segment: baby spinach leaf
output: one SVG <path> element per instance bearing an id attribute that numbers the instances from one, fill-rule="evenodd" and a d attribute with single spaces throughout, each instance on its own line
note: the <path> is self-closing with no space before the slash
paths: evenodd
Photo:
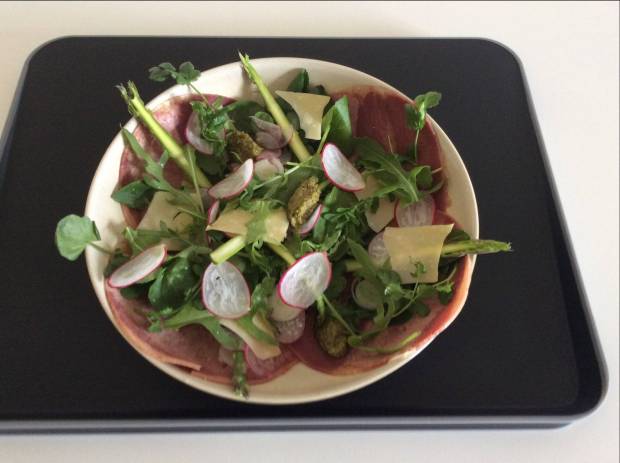
<path id="1" fill-rule="evenodd" d="M 155 309 L 160 310 L 170 307 L 177 308 L 184 304 L 192 294 L 197 287 L 199 279 L 193 271 L 192 265 L 187 258 L 175 259 L 160 272 L 158 276 L 149 288 L 148 298 Z"/>
<path id="2" fill-rule="evenodd" d="M 229 118 L 232 120 L 237 130 L 242 131 L 247 133 L 251 133 L 253 129 L 250 117 L 255 115 L 260 112 L 264 112 L 265 108 L 258 103 L 250 100 L 240 100 L 226 106 Z"/>
<path id="3" fill-rule="evenodd" d="M 322 124 L 322 132 L 325 136 L 324 142 L 333 142 L 344 154 L 351 154 L 353 140 L 352 133 L 352 127 L 349 112 L 348 97 L 344 96 L 336 101 L 334 105 L 329 109 L 323 117 Z M 321 150 L 323 143 L 319 144 L 319 150 Z"/>
<path id="4" fill-rule="evenodd" d="M 155 190 L 142 180 L 137 180 L 122 187 L 111 195 L 112 199 L 120 203 L 136 209 L 143 209 L 147 207 L 153 196 Z"/>
<path id="5" fill-rule="evenodd" d="M 307 70 L 302 69 L 290 83 L 287 90 L 293 92 L 307 92 L 309 84 L 309 76 Z"/>
<path id="6" fill-rule="evenodd" d="M 86 216 L 82 217 L 72 214 L 60 220 L 57 225 L 55 235 L 55 242 L 60 254 L 68 260 L 75 261 L 82 253 L 87 245 L 100 240 L 99 232 L 94 222 Z"/>

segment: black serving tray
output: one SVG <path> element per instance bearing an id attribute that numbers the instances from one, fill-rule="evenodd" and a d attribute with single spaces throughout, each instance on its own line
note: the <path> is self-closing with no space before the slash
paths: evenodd
<path id="1" fill-rule="evenodd" d="M 475 39 L 359 39 L 70 37 L 49 42 L 33 52 L 26 64 L 0 148 L 0 429 L 8 433 L 25 431 L 291 429 L 451 427 L 550 427 L 564 425 L 595 409 L 607 388 L 604 366 L 519 60 L 513 53 L 495 42 Z M 479 258 L 466 307 L 450 328 L 414 360 L 390 376 L 362 390 L 334 399 L 298 406 L 271 406 L 236 403 L 196 391 L 170 378 L 146 362 L 120 336 L 101 309 L 89 282 L 84 263 L 68 263 L 57 254 L 52 240 L 56 221 L 68 213 L 83 211 L 88 188 L 103 152 L 128 115 L 114 85 L 133 78 L 147 101 L 166 87 L 148 80 L 146 69 L 159 62 L 192 60 L 201 70 L 235 61 L 239 49 L 254 57 L 295 56 L 329 60 L 370 73 L 412 96 L 432 88 L 443 92 L 443 101 L 432 113 L 458 148 L 472 178 L 478 200 L 482 236 L 511 241 L 516 252 Z"/>

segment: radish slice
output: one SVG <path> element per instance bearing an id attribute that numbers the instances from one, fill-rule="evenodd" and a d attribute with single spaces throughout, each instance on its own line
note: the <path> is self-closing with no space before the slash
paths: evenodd
<path id="1" fill-rule="evenodd" d="M 286 344 L 292 343 L 298 340 L 302 335 L 304 331 L 306 318 L 305 311 L 301 311 L 298 316 L 290 320 L 281 322 L 275 322 L 274 325 L 278 334 L 277 335 L 277 340 Z"/>
<path id="2" fill-rule="evenodd" d="M 268 158 L 257 161 L 255 165 L 255 174 L 261 181 L 265 181 L 275 176 L 284 172 L 284 168 L 281 162 L 276 158 Z"/>
<path id="3" fill-rule="evenodd" d="M 250 291 L 246 281 L 240 271 L 231 263 L 227 261 L 217 265 L 211 263 L 204 272 L 202 283 L 202 300 L 205 307 L 214 314 L 220 317 L 232 319 L 241 317 L 249 312 L 251 303 Z"/>
<path id="4" fill-rule="evenodd" d="M 373 285 L 366 280 L 356 280 L 352 287 L 352 296 L 357 305 L 365 309 L 374 310 L 381 302 L 381 296 Z"/>
<path id="5" fill-rule="evenodd" d="M 342 190 L 351 192 L 360 191 L 365 188 L 365 181 L 360 173 L 342 153 L 337 146 L 331 143 L 326 143 L 321 154 L 322 167 L 329 181 Z"/>
<path id="6" fill-rule="evenodd" d="M 165 245 L 161 244 L 152 247 L 145 250 L 117 269 L 112 273 L 109 279 L 109 285 L 114 288 L 125 288 L 143 279 L 161 266 L 167 255 L 167 250 Z"/>
<path id="7" fill-rule="evenodd" d="M 246 344 L 244 348 L 244 356 L 246 361 L 247 367 L 260 377 L 267 377 L 271 374 L 276 371 L 279 366 L 279 361 L 278 363 L 279 356 L 272 357 L 265 359 L 261 359 L 254 353 L 250 347 Z"/>
<path id="8" fill-rule="evenodd" d="M 271 150 L 265 149 L 256 157 L 257 161 L 265 159 L 275 159 L 273 158 L 279 159 L 282 155 L 282 151 L 281 149 Z"/>
<path id="9" fill-rule="evenodd" d="M 209 224 L 213 223 L 216 220 L 219 213 L 220 205 L 220 200 L 215 200 L 208 209 L 207 213 L 207 217 L 208 223 Z"/>
<path id="10" fill-rule="evenodd" d="M 318 221 L 321 215 L 323 209 L 323 205 L 319 204 L 306 222 L 300 227 L 299 232 L 302 235 L 308 234 L 314 228 Z"/>
<path id="11" fill-rule="evenodd" d="M 435 203 L 433 197 L 428 195 L 420 201 L 401 207 L 400 200 L 397 201 L 394 208 L 394 217 L 399 227 L 410 227 L 432 225 L 435 208 Z"/>
<path id="12" fill-rule="evenodd" d="M 389 258 L 389 254 L 385 245 L 383 235 L 383 231 L 374 237 L 370 242 L 368 248 L 368 253 L 370 258 L 375 265 L 380 267 L 383 266 L 388 259 Z"/>
<path id="13" fill-rule="evenodd" d="M 233 355 L 233 351 L 227 349 L 222 346 L 220 346 L 218 352 L 218 361 L 223 364 L 232 367 L 234 363 Z"/>
<path id="14" fill-rule="evenodd" d="M 211 143 L 203 139 L 200 135 L 200 127 L 199 120 L 197 112 L 192 112 L 188 120 L 185 131 L 185 136 L 189 143 L 198 151 L 204 154 L 208 155 L 213 154 L 213 147 Z"/>
<path id="15" fill-rule="evenodd" d="M 272 310 L 270 317 L 273 320 L 277 322 L 285 322 L 293 319 L 297 317 L 302 311 L 302 310 L 288 305 L 284 303 L 276 292 L 273 293 L 270 299 L 270 306 Z"/>
<path id="16" fill-rule="evenodd" d="M 209 189 L 209 193 L 213 198 L 222 199 L 229 199 L 241 193 L 245 189 L 252 179 L 254 168 L 254 164 L 252 159 L 248 159 L 236 170 L 231 174 Z"/>
<path id="17" fill-rule="evenodd" d="M 288 130 L 285 134 L 279 125 L 263 120 L 254 116 L 249 117 L 254 123 L 258 130 L 256 134 L 256 142 L 261 146 L 268 149 L 273 150 L 281 148 L 287 145 L 293 134 L 293 130 Z"/>
<path id="18" fill-rule="evenodd" d="M 285 271 L 278 284 L 278 293 L 283 302 L 293 307 L 301 309 L 306 309 L 318 299 L 328 287 L 331 279 L 332 273 L 331 265 L 325 252 L 315 252 L 304 255 Z"/>

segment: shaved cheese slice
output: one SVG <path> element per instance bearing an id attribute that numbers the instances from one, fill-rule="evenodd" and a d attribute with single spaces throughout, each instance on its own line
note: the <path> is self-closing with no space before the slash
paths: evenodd
<path id="1" fill-rule="evenodd" d="M 373 212 L 369 210 L 365 212 L 365 214 L 369 227 L 374 231 L 378 233 L 379 232 L 392 221 L 395 201 L 390 201 L 387 197 L 379 199 L 379 204 L 377 210 Z M 362 190 L 354 193 L 359 200 L 366 199 L 376 192 L 381 186 L 377 179 L 370 175 L 365 178 L 366 182 L 366 187 Z"/>
<path id="2" fill-rule="evenodd" d="M 265 343 L 251 336 L 236 320 L 228 319 L 218 319 L 221 325 L 229 329 L 239 336 L 250 348 L 255 355 L 260 359 L 263 360 L 275 357 L 281 354 L 281 350 L 278 346 Z M 270 326 L 257 314 L 253 318 L 253 323 L 261 330 L 272 335 L 275 340 L 275 334 Z"/>
<path id="3" fill-rule="evenodd" d="M 240 208 L 222 212 L 214 222 L 207 226 L 207 230 L 214 230 L 237 235 L 245 235 L 247 231 L 246 226 L 249 221 L 253 218 L 253 214 L 243 209 Z"/>
<path id="4" fill-rule="evenodd" d="M 247 232 L 247 224 L 253 219 L 253 214 L 245 210 L 239 208 L 233 210 L 227 211 L 220 214 L 216 221 L 208 226 L 206 230 L 215 230 L 237 235 L 245 235 Z M 265 221 L 266 235 L 263 237 L 264 241 L 277 244 L 282 242 L 285 238 L 288 230 L 288 220 L 283 207 L 275 210 L 269 215 Z"/>
<path id="5" fill-rule="evenodd" d="M 383 239 L 390 258 L 391 267 L 401 275 L 402 282 L 406 284 L 415 282 L 432 283 L 438 280 L 438 265 L 444 241 L 452 229 L 453 224 L 448 225 L 436 225 L 412 227 L 387 227 L 384 232 Z M 424 271 L 418 273 L 418 267 L 422 267 Z"/>
<path id="6" fill-rule="evenodd" d="M 324 108 L 330 100 L 330 96 L 284 91 L 276 91 L 276 94 L 285 100 L 293 109 L 297 114 L 299 118 L 301 127 L 305 133 L 305 138 L 316 140 L 321 140 L 321 126 Z"/>
<path id="7" fill-rule="evenodd" d="M 173 197 L 170 193 L 158 191 L 154 195 L 144 216 L 138 225 L 136 229 L 145 230 L 160 230 L 160 222 L 164 222 L 168 228 L 181 234 L 193 221 L 192 217 L 188 214 L 180 212 L 178 208 L 170 203 Z M 178 250 L 182 249 L 183 245 L 180 241 L 172 239 L 166 239 L 161 241 L 170 250 Z M 199 197 L 195 194 L 191 194 L 195 200 Z"/>

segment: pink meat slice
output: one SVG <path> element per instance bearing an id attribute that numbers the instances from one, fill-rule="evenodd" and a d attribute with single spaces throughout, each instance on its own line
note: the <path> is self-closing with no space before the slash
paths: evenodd
<path id="1" fill-rule="evenodd" d="M 129 343 L 137 350 L 149 359 L 153 359 L 188 369 L 194 375 L 218 383 L 231 384 L 232 368 L 218 360 L 219 343 L 215 339 L 205 328 L 199 325 L 190 325 L 177 330 L 166 330 L 156 333 L 148 332 L 149 324 L 144 313 L 152 310 L 146 301 L 125 299 L 118 289 L 110 287 L 106 279 L 105 286 L 105 292 L 115 324 Z M 297 362 L 297 358 L 287 347 L 283 345 L 282 353 L 276 360 L 276 368 L 266 376 L 259 376 L 252 371 L 248 371 L 248 380 L 252 385 L 268 381 L 286 372 Z"/>
<path id="2" fill-rule="evenodd" d="M 191 94 L 171 98 L 160 105 L 153 112 L 154 118 L 181 144 L 187 144 L 184 131 L 192 111 L 191 102 L 202 99 L 199 95 Z M 144 164 L 129 148 L 125 148 L 121 157 L 118 185 L 121 187 L 141 178 L 144 171 Z M 133 133 L 139 143 L 147 152 L 152 154 L 155 159 L 159 159 L 163 151 L 159 143 L 143 125 L 139 125 Z M 166 179 L 174 186 L 180 186 L 184 178 L 184 174 L 177 164 L 171 161 L 166 164 L 164 171 Z M 135 209 L 122 205 L 123 215 L 128 226 L 136 228 L 146 211 Z M 208 94 L 204 95 L 211 104 L 218 98 L 222 98 L 222 104 L 226 105 L 233 101 L 231 98 Z"/>
<path id="3" fill-rule="evenodd" d="M 415 135 L 413 131 L 407 127 L 406 121 L 405 104 L 413 102 L 390 90 L 373 86 L 357 86 L 332 94 L 332 98 L 337 99 L 346 95 L 349 100 L 349 109 L 354 137 L 370 137 L 381 143 L 386 151 L 405 154 L 414 142 Z M 439 143 L 434 129 L 431 123 L 427 123 L 420 133 L 418 140 L 418 164 L 429 165 L 434 170 L 442 166 L 442 155 Z M 445 210 L 449 204 L 448 198 L 444 192 L 433 195 L 438 207 Z M 435 181 L 442 180 L 444 175 L 440 172 L 434 175 Z"/>
<path id="4" fill-rule="evenodd" d="M 367 346 L 380 347 L 390 347 L 397 344 L 416 331 L 420 331 L 420 335 L 405 348 L 397 353 L 390 355 L 379 355 L 352 348 L 345 357 L 338 359 L 329 356 L 319 347 L 314 335 L 316 316 L 314 311 L 308 313 L 305 330 L 301 338 L 290 346 L 302 363 L 316 370 L 333 375 L 343 375 L 361 373 L 378 367 L 413 350 L 420 350 L 426 346 L 454 320 L 464 305 L 467 295 L 472 273 L 471 259 L 466 257 L 460 261 L 455 279 L 455 293 L 450 303 L 444 307 L 436 298 L 424 302 L 430 307 L 430 313 L 426 318 L 415 317 L 403 324 L 389 328 L 371 341 Z M 354 136 L 369 137 L 381 143 L 387 152 L 406 153 L 414 140 L 414 133 L 407 127 L 404 104 L 412 102 L 389 90 L 368 86 L 357 86 L 331 95 L 335 100 L 345 95 L 349 98 L 349 108 Z M 431 124 L 427 123 L 421 132 L 418 141 L 418 163 L 428 165 L 434 170 L 442 166 L 442 155 L 437 137 Z M 434 224 L 454 223 L 453 219 L 443 212 L 449 202 L 445 193 L 433 195 L 439 210 L 435 213 Z M 441 172 L 434 180 L 444 179 Z"/>
<path id="5" fill-rule="evenodd" d="M 319 346 L 315 339 L 314 332 L 316 317 L 314 311 L 308 314 L 304 333 L 298 341 L 290 346 L 301 362 L 313 369 L 333 375 L 344 375 L 360 373 L 382 366 L 393 359 L 401 357 L 412 351 L 420 350 L 426 346 L 454 320 L 462 308 L 466 299 L 472 272 L 470 257 L 465 257 L 460 261 L 455 280 L 455 290 L 452 300 L 448 305 L 444 306 L 436 299 L 424 301 L 431 310 L 427 318 L 415 317 L 403 324 L 389 328 L 366 345 L 374 347 L 388 347 L 396 345 L 412 333 L 420 330 L 420 335 L 405 348 L 393 355 L 383 355 L 371 353 L 356 349 L 351 349 L 347 355 L 339 359 L 328 356 Z"/>

